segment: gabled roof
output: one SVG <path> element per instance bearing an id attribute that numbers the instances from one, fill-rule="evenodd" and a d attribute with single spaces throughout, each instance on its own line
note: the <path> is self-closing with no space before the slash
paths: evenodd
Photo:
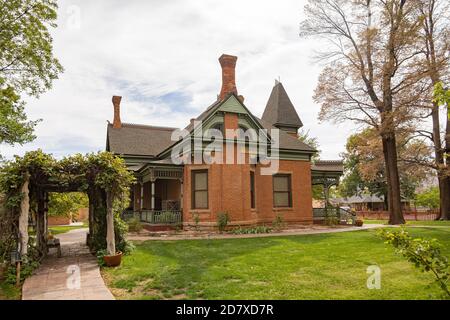
<path id="1" fill-rule="evenodd" d="M 170 146 L 173 142 L 171 139 L 171 134 L 177 128 L 151 126 L 134 124 L 122 123 L 122 128 L 113 128 L 112 124 L 108 122 L 107 131 L 107 151 L 110 151 L 116 154 L 145 156 L 151 157 L 155 157 L 163 150 Z"/>
<path id="2" fill-rule="evenodd" d="M 303 126 L 301 121 L 281 82 L 276 81 L 275 85 L 273 88 L 265 109 L 262 118 L 264 121 L 276 127 L 281 126 L 285 126 L 299 128 Z"/>

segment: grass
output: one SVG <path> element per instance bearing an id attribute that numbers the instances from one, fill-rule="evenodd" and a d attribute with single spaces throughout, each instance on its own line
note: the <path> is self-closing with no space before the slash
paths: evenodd
<path id="1" fill-rule="evenodd" d="M 55 235 L 68 232 L 68 231 L 83 228 L 87 228 L 88 226 L 88 224 L 87 223 L 83 223 L 83 225 L 77 226 L 53 226 L 49 227 L 49 232 L 50 230 L 51 234 Z"/>
<path id="2" fill-rule="evenodd" d="M 419 272 L 401 256 L 395 254 L 393 249 L 377 237 L 374 229 L 341 233 L 244 239 L 159 241 L 150 241 L 137 243 L 136 249 L 130 256 L 125 256 L 120 268 L 102 268 L 102 273 L 113 293 L 118 299 L 319 299 L 423 299 L 438 298 L 442 291 L 436 286 L 432 275 Z M 430 238 L 437 238 L 444 246 L 444 253 L 450 256 L 450 228 L 408 228 L 412 235 Z M 378 265 L 381 269 L 381 290 L 369 290 L 366 286 L 368 275 L 366 271 L 369 265 Z"/>
<path id="3" fill-rule="evenodd" d="M 429 220 L 425 220 L 423 221 L 408 221 L 407 220 L 406 225 L 412 225 L 431 226 L 450 226 L 450 221 L 443 221 Z M 389 220 L 374 220 L 364 219 L 364 223 L 367 224 L 387 224 Z"/>

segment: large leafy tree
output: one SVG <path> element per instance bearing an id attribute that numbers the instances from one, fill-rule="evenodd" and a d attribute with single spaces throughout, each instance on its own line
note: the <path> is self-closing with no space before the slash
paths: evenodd
<path id="1" fill-rule="evenodd" d="M 380 141 L 375 130 L 370 127 L 358 133 L 352 135 L 347 139 L 346 152 L 342 155 L 344 156 L 345 176 L 339 188 L 340 195 L 345 196 L 349 196 L 366 193 L 387 197 L 387 190 L 385 174 L 385 168 L 382 155 L 383 149 Z M 428 157 L 432 150 L 422 141 L 417 139 L 413 139 L 411 134 L 402 133 L 398 135 L 397 146 L 399 160 L 400 178 L 400 187 L 402 196 L 409 199 L 414 199 L 416 189 L 427 176 L 430 172 L 429 168 L 415 162 L 407 161 L 413 157 Z"/>
<path id="2" fill-rule="evenodd" d="M 52 38 L 48 28 L 56 27 L 57 9 L 56 0 L 2 0 L 0 4 L 0 128 L 0 143 L 23 143 L 34 140 L 33 129 L 37 122 L 28 120 L 24 111 L 24 102 L 20 99 L 23 94 L 35 97 L 50 89 L 53 81 L 63 69 L 61 65 L 53 55 Z"/>

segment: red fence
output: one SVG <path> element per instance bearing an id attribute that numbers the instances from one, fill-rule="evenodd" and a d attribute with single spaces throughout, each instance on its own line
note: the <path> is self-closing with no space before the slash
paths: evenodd
<path id="1" fill-rule="evenodd" d="M 428 220 L 435 220 L 439 214 L 439 210 L 431 210 L 427 211 L 404 211 L 403 213 L 405 220 L 417 220 L 421 221 Z M 360 218 L 371 220 L 371 219 L 382 220 L 389 220 L 389 211 L 357 211 L 357 216 Z"/>

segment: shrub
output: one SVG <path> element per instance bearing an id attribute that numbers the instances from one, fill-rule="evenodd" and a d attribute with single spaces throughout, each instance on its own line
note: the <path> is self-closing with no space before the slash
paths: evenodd
<path id="1" fill-rule="evenodd" d="M 338 218 L 334 215 L 327 215 L 325 218 L 325 224 L 329 226 L 336 226 L 339 222 Z"/>
<path id="2" fill-rule="evenodd" d="M 272 225 L 274 229 L 279 231 L 280 230 L 284 227 L 284 220 L 282 216 L 283 215 L 278 214 L 277 215 L 273 222 L 272 221 Z"/>
<path id="3" fill-rule="evenodd" d="M 430 240 L 419 238 L 412 238 L 407 231 L 403 229 L 393 232 L 383 229 L 377 232 L 381 238 L 384 239 L 386 244 L 391 244 L 396 250 L 396 252 L 402 255 L 418 269 L 423 272 L 429 272 L 431 271 L 440 287 L 446 294 L 448 299 L 450 297 L 450 292 L 447 286 L 447 282 L 450 276 L 450 273 L 448 259 L 441 252 L 441 244 L 435 239 Z"/>
<path id="4" fill-rule="evenodd" d="M 139 233 L 143 228 L 143 226 L 139 218 L 132 218 L 127 221 L 128 227 L 128 231 L 130 232 L 134 232 Z"/>
<path id="5" fill-rule="evenodd" d="M 229 216 L 227 212 L 219 212 L 217 215 L 217 222 L 218 228 L 221 233 L 226 229 L 226 227 L 230 221 L 230 220 Z"/>
<path id="6" fill-rule="evenodd" d="M 272 228 L 270 228 L 266 226 L 256 226 L 258 227 L 248 228 L 243 228 L 239 227 L 234 229 L 229 232 L 232 234 L 255 234 L 268 233 L 272 232 Z"/>
<path id="7" fill-rule="evenodd" d="M 195 224 L 195 228 L 197 232 L 199 229 L 200 217 L 198 213 L 197 212 L 193 212 L 195 213 L 192 213 L 193 216 L 193 220 Z"/>

